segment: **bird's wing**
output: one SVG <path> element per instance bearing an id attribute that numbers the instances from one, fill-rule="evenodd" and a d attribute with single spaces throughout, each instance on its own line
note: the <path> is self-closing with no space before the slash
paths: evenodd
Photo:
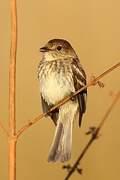
<path id="1" fill-rule="evenodd" d="M 41 98 L 42 108 L 44 113 L 48 112 L 50 109 L 51 108 L 54 106 L 48 104 L 44 99 L 41 94 Z M 57 125 L 57 122 L 59 110 L 57 109 L 55 109 L 55 110 L 47 114 L 52 118 L 52 119 L 55 125 Z"/>
<path id="2" fill-rule="evenodd" d="M 81 88 L 86 85 L 86 76 L 85 72 L 82 67 L 80 63 L 78 58 L 74 59 L 73 58 L 72 64 L 73 78 L 74 82 L 75 90 L 77 90 Z M 86 110 L 86 101 L 87 93 L 87 89 L 84 90 L 77 95 L 78 100 L 79 104 L 79 126 L 81 126 L 81 123 L 83 114 Z"/>

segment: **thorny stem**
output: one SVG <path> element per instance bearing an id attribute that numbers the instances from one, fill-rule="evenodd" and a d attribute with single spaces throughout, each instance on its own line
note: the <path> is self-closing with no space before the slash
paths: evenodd
<path id="1" fill-rule="evenodd" d="M 75 96 L 82 91 L 88 87 L 90 87 L 97 84 L 99 80 L 112 71 L 117 68 L 120 67 L 120 62 L 119 62 L 107 70 L 105 71 L 93 80 L 92 80 L 85 86 L 78 90 L 74 93 L 73 92 L 72 96 L 69 96 L 65 98 L 57 104 L 47 112 L 42 114 L 41 114 L 32 120 L 31 120 L 20 129 L 17 133 L 17 138 L 26 130 L 31 126 L 33 125 L 48 114 L 49 113 L 56 109 L 57 108 L 61 106 L 71 99 L 71 98 Z"/>
<path id="2" fill-rule="evenodd" d="M 75 162 L 70 170 L 64 180 L 68 180 L 75 171 L 80 163 L 80 162 L 86 153 L 87 151 L 90 147 L 94 141 L 97 137 L 99 133 L 99 132 L 103 126 L 107 119 L 113 108 L 116 104 L 119 99 L 120 99 L 120 92 L 118 92 L 118 93 L 115 97 L 108 109 L 104 115 L 100 123 L 96 129 L 95 132 L 94 131 L 90 139 L 80 154 L 78 158 Z"/>
<path id="3" fill-rule="evenodd" d="M 10 4 L 11 20 L 11 42 L 10 57 L 9 74 L 9 136 L 8 140 L 9 152 L 9 180 L 16 180 L 16 61 L 17 43 L 17 15 L 16 0 L 10 0 Z"/>

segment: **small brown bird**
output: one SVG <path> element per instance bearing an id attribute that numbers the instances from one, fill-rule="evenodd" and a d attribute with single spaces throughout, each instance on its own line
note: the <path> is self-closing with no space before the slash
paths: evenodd
<path id="1" fill-rule="evenodd" d="M 39 49 L 42 53 L 42 59 L 39 64 L 38 69 L 38 76 L 40 83 L 41 99 L 42 103 L 43 111 L 46 112 L 57 103 L 66 97 L 73 94 L 77 90 L 86 85 L 86 75 L 83 69 L 75 52 L 70 43 L 65 40 L 61 39 L 52 39 L 43 47 Z M 49 114 L 53 121 L 56 126 L 56 129 L 53 141 L 49 152 L 48 161 L 54 162 L 59 161 L 63 162 L 69 160 L 71 156 L 72 138 L 72 130 L 73 120 L 76 119 L 79 121 L 79 127 L 81 124 L 82 116 L 86 109 L 86 101 L 87 89 L 85 89 L 76 96 L 60 107 L 55 110 Z"/>

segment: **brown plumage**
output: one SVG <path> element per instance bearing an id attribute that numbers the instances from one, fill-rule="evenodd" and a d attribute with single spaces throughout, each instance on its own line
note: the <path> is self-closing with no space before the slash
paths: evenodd
<path id="1" fill-rule="evenodd" d="M 58 39 L 53 39 L 47 43 L 44 48 L 39 49 L 43 52 L 43 57 L 39 64 L 38 69 L 38 76 L 40 83 L 41 99 L 42 103 L 43 111 L 46 112 L 53 106 L 65 97 L 70 95 L 85 85 L 86 85 L 86 76 L 84 71 L 75 52 L 70 44 L 66 40 Z M 82 117 L 86 109 L 86 100 L 87 90 L 84 90 L 75 97 L 59 108 L 49 114 L 53 121 L 56 126 L 56 130 L 52 145 L 51 146 L 48 161 L 59 161 L 63 162 L 69 160 L 71 155 L 72 137 L 72 125 L 74 119 L 78 119 L 80 127 L 81 123 Z"/>

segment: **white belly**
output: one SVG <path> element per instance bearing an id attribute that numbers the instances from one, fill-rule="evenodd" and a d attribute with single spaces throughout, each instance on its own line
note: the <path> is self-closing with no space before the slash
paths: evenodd
<path id="1" fill-rule="evenodd" d="M 75 91 L 74 87 L 73 78 L 72 80 L 72 75 L 69 74 L 69 77 L 68 75 L 66 76 L 62 74 L 64 73 L 54 73 L 56 72 L 52 73 L 46 77 L 41 79 L 40 82 L 40 87 L 42 95 L 45 100 L 48 104 L 55 104 L 61 100 L 66 96 L 71 95 L 69 94 L 72 94 L 70 93 Z"/>

